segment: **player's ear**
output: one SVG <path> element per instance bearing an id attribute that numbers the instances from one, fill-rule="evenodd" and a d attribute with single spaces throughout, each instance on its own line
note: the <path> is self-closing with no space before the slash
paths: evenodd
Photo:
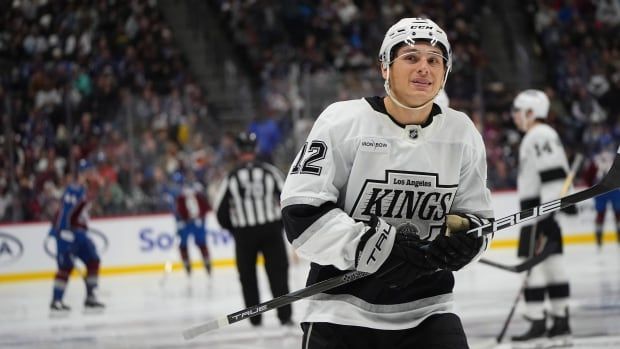
<path id="1" fill-rule="evenodd" d="M 380 64 L 380 67 L 383 79 L 386 80 L 388 77 L 388 71 L 387 67 L 383 64 Z"/>

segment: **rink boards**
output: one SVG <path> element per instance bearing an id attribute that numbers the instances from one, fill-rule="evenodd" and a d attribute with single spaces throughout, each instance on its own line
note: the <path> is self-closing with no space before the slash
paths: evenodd
<path id="1" fill-rule="evenodd" d="M 163 272 L 166 263 L 173 263 L 174 268 L 180 267 L 175 238 L 174 218 L 167 214 L 93 219 L 90 224 L 92 230 L 90 234 L 101 256 L 103 275 L 142 272 Z M 5 282 L 50 278 L 55 270 L 55 241 L 47 236 L 50 224 L 46 223 L 0 224 L 0 283 Z M 566 243 L 593 243 L 594 219 L 593 199 L 580 205 L 579 215 L 573 216 L 559 215 Z M 234 266 L 234 241 L 228 232 L 220 228 L 211 212 L 207 217 L 207 240 L 215 267 Z M 518 199 L 516 193 L 511 191 L 493 193 L 493 201 L 496 217 L 500 218 L 518 211 Z M 496 233 L 492 248 L 515 248 L 518 235 L 518 226 Z M 605 227 L 606 239 L 610 240 L 614 239 L 612 214 L 608 214 Z M 201 264 L 198 251 L 190 241 L 190 255 L 195 265 Z M 81 267 L 78 261 L 77 266 Z"/>

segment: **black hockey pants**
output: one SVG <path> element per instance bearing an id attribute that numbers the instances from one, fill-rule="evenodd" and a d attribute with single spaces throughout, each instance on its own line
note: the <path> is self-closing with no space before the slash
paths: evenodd
<path id="1" fill-rule="evenodd" d="M 383 348 L 398 349 L 423 348 L 442 349 L 468 349 L 468 343 L 459 317 L 451 313 L 431 315 L 415 328 L 403 330 L 381 330 L 362 327 L 340 325 L 329 323 L 301 323 L 304 334 L 302 342 L 302 349 L 379 349 Z"/>

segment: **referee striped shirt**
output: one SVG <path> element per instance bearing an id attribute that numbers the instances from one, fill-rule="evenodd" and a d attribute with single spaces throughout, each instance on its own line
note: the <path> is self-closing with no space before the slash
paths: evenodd
<path id="1" fill-rule="evenodd" d="M 284 178 L 282 172 L 274 166 L 270 164 L 253 160 L 242 164 L 232 170 L 226 177 L 220 187 L 215 203 L 217 217 L 221 226 L 228 229 L 234 229 L 259 226 L 281 220 L 280 197 Z"/>

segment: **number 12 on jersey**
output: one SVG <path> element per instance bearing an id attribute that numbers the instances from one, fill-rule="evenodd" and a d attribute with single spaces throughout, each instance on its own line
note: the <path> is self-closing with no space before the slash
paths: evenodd
<path id="1" fill-rule="evenodd" d="M 323 141 L 313 140 L 308 147 L 308 142 L 305 142 L 300 152 L 299 158 L 292 168 L 290 174 L 305 174 L 320 175 L 323 167 L 314 165 L 312 164 L 316 162 L 325 158 L 326 153 L 327 149 L 327 145 Z"/>

